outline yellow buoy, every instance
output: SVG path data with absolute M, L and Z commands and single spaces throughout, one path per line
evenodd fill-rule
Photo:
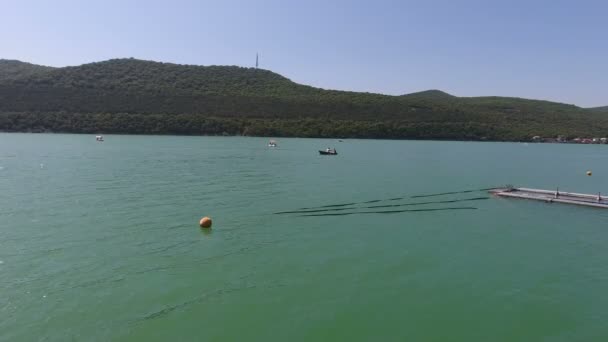
M 203 228 L 210 228 L 212 225 L 212 220 L 208 217 L 203 217 L 199 222 L 200 227 Z
M 590 170 L 586 172 L 587 176 L 592 176 L 592 172 Z

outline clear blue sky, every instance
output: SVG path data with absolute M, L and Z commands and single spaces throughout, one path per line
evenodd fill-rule
M 261 53 L 261 67 L 277 72 L 297 82 L 325 88 L 398 94 L 428 89 L 439 89 L 461 96 L 496 95 L 544 99 L 586 106 L 608 105 L 608 0 L 511 0 L 507 1 L 457 0 L 348 1 L 310 0 L 243 1 L 231 0 L 206 1 L 182 0 L 163 1 L 97 0 L 5 0 L 0 3 L 0 58 L 17 59 L 38 64 L 57 66 L 74 65 L 113 58 L 128 57 L 186 64 L 254 66 L 256 52 Z

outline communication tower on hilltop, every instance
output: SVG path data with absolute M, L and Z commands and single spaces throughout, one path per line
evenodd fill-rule
M 259 55 L 260 54 L 256 53 L 256 60 L 255 67 L 257 70 L 259 63 Z

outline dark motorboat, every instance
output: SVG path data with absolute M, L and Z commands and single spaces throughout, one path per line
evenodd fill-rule
M 319 150 L 320 155 L 336 155 L 338 154 L 336 150 L 334 149 L 327 149 L 325 150 Z

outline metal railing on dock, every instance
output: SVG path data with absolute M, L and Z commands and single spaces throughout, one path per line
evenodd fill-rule
M 552 203 L 561 203 L 608 209 L 608 198 L 604 198 L 599 192 L 597 195 L 566 192 L 559 191 L 559 189 L 554 191 L 548 190 L 525 188 L 506 188 L 502 189 L 496 189 L 490 190 L 490 193 L 500 197 L 517 198 L 541 201 Z

